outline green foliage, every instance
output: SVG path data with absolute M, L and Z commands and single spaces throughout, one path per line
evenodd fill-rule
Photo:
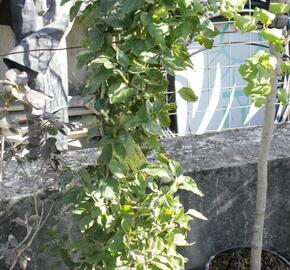
M 101 150 L 96 166 L 90 167 L 78 172 L 66 171 L 63 176 L 63 181 L 66 191 L 64 195 L 65 204 L 71 205 L 71 214 L 79 217 L 81 237 L 79 241 L 66 244 L 67 250 L 80 254 L 74 262 L 66 251 L 63 262 L 72 269 L 116 269 L 133 270 L 184 269 L 186 259 L 177 252 L 177 246 L 187 245 L 186 236 L 190 229 L 189 222 L 192 218 L 207 219 L 195 209 L 186 213 L 176 194 L 180 189 L 203 196 L 192 178 L 183 175 L 181 166 L 164 155 L 158 141 L 163 129 L 170 125 L 169 112 L 176 104 L 166 104 L 165 93 L 168 87 L 167 73 L 173 75 L 177 71 L 192 66 L 187 46 L 194 38 L 207 47 L 211 47 L 214 39 L 218 32 L 208 17 L 208 12 L 216 9 L 215 1 L 211 1 L 206 5 L 201 5 L 199 1 L 191 0 L 160 0 L 156 1 L 146 0 L 96 0 L 94 1 L 78 1 L 71 11 L 71 15 L 75 15 L 81 10 L 80 22 L 89 30 L 83 43 L 86 50 L 79 57 L 79 67 L 86 66 L 90 73 L 83 95 L 95 94 L 96 121 L 92 121 L 91 138 L 96 130 L 100 130 L 102 137 L 98 144 Z M 195 102 L 198 98 L 190 88 L 182 88 L 179 93 L 187 101 Z M 152 162 L 148 162 L 147 157 L 149 152 L 153 155 Z
M 248 84 L 245 90 L 246 95 L 250 96 L 253 101 L 257 107 L 259 107 L 265 104 L 266 97 L 271 93 L 271 79 L 274 74 L 276 67 L 277 63 L 277 59 L 269 53 L 263 51 L 259 51 L 258 53 L 251 57 L 247 59 L 245 64 L 241 65 L 240 69 L 240 73 L 243 77 L 248 83 Z
M 179 90 L 179 92 L 180 96 L 185 100 L 189 102 L 196 102 L 198 98 L 195 94 L 192 89 L 187 87 L 184 87 Z
M 285 13 L 289 11 L 289 4 L 273 3 L 270 4 L 270 11 L 264 10 L 256 7 L 253 15 L 239 15 L 245 5 L 246 1 L 240 0 L 235 4 L 232 0 L 221 0 L 221 5 L 220 12 L 222 16 L 229 19 L 233 19 L 234 21 L 235 28 L 242 33 L 258 30 L 258 25 L 259 21 L 262 25 L 262 29 L 259 32 L 263 38 L 276 46 L 277 51 L 282 52 L 285 39 L 282 29 L 268 28 L 275 18 L 276 14 Z
M 72 187 L 67 190 L 65 197 L 65 202 L 74 204 L 72 214 L 80 217 L 80 230 L 83 236 L 81 241 L 72 243 L 71 249 L 82 254 L 82 259 L 73 263 L 87 269 L 137 269 L 168 269 L 184 269 L 185 259 L 176 250 L 176 246 L 189 245 L 186 241 L 186 234 L 190 229 L 188 222 L 193 218 L 206 219 L 202 214 L 193 209 L 185 213 L 178 197 L 174 193 L 180 188 L 186 189 L 189 182 L 191 188 L 195 187 L 195 193 L 201 194 L 192 178 L 183 176 L 179 164 L 163 156 L 163 162 L 148 163 L 144 165 L 142 169 L 134 175 L 131 173 L 127 174 L 122 164 L 116 161 L 111 161 L 109 166 L 113 173 L 109 178 L 99 178 L 96 168 L 91 167 L 79 173 L 83 183 L 81 188 Z M 64 173 L 63 179 L 67 182 L 68 173 Z M 69 265 L 73 265 L 70 260 Z
M 287 13 L 290 11 L 290 5 L 287 3 L 270 3 L 269 8 L 270 11 L 276 14 L 280 14 Z
M 219 33 L 209 18 L 209 12 L 218 11 L 214 0 L 203 4 L 195 0 L 136 0 L 102 0 L 86 1 L 77 1 L 70 14 L 75 16 L 81 9 L 80 22 L 88 28 L 87 36 L 83 43 L 86 50 L 79 57 L 79 67 L 86 66 L 90 74 L 83 95 L 94 94 L 96 114 L 91 131 L 100 130 L 102 137 L 98 143 L 101 153 L 96 164 L 79 172 L 65 171 L 63 178 L 65 189 L 64 202 L 71 206 L 71 214 L 79 217 L 79 221 L 81 235 L 78 241 L 65 244 L 67 248 L 60 247 L 64 263 L 72 269 L 133 270 L 184 269 L 186 259 L 177 252 L 177 247 L 187 245 L 186 236 L 190 229 L 189 222 L 192 218 L 207 219 L 201 213 L 192 209 L 186 213 L 176 194 L 181 189 L 203 197 L 193 178 L 183 175 L 181 165 L 165 156 L 157 140 L 163 129 L 170 125 L 169 111 L 176 106 L 166 104 L 164 93 L 168 86 L 167 74 L 174 75 L 175 72 L 192 66 L 187 46 L 194 39 L 207 48 L 213 48 L 213 38 Z M 271 91 L 270 80 L 275 74 L 278 59 L 261 50 L 257 55 L 250 58 L 240 69 L 242 75 L 247 82 L 246 94 L 252 98 L 257 106 L 263 105 L 267 96 Z M 273 43 L 281 50 L 285 38 L 280 30 L 267 28 L 274 18 L 277 9 L 273 8 L 268 12 L 257 8 L 252 16 L 239 14 L 246 1 L 240 0 L 235 4 L 230 0 L 221 0 L 221 15 L 234 20 L 235 28 L 243 33 L 255 30 L 259 21 L 263 26 L 261 32 L 264 38 Z M 179 94 L 187 101 L 196 101 L 197 97 L 190 88 L 181 88 Z M 286 94 L 281 90 L 278 95 L 282 101 L 286 101 Z M 289 71 L 289 64 L 284 64 L 283 69 Z M 147 159 L 147 153 L 151 153 L 151 163 Z M 71 252 L 78 253 L 72 261 Z
M 282 74 L 282 72 L 289 73 L 289 61 L 282 62 L 282 58 L 278 59 L 269 53 L 264 51 L 260 51 L 253 56 L 247 59 L 245 64 L 240 66 L 240 73 L 242 76 L 248 83 L 244 90 L 246 95 L 250 96 L 256 107 L 265 106 L 266 98 L 272 92 L 271 79 Z M 270 11 L 260 9 L 256 7 L 253 16 L 246 15 L 242 16 L 238 14 L 239 8 L 234 6 L 234 10 L 230 15 L 226 14 L 223 15 L 229 18 L 234 18 L 235 27 L 242 32 L 249 32 L 255 30 L 258 22 L 262 22 L 262 28 L 258 31 L 264 39 L 275 45 L 276 50 L 281 53 L 284 49 L 285 41 L 286 39 L 282 29 L 272 28 L 268 28 L 275 18 L 277 14 L 288 12 L 289 6 L 290 5 L 278 3 L 271 3 L 269 9 Z M 285 106 L 288 102 L 288 97 L 287 92 L 283 89 L 279 89 L 278 94 L 279 99 Z M 227 0 L 223 0 L 223 5 L 229 5 Z

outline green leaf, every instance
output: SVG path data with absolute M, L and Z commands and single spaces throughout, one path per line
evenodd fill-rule
M 177 233 L 175 234 L 174 235 L 174 240 L 173 240 L 175 245 L 180 246 L 190 246 L 190 245 L 186 240 L 186 235 L 183 233 Z
M 82 52 L 78 55 L 78 57 L 77 68 L 80 69 L 84 66 L 88 64 L 89 63 L 91 58 L 93 54 L 91 51 L 84 51 Z
M 197 218 L 203 220 L 208 220 L 203 214 L 198 211 L 194 209 L 189 209 L 187 213 L 189 215 L 195 218 Z
M 238 0 L 237 2 L 235 1 L 229 0 L 221 0 L 220 7 L 220 12 L 221 16 L 223 16 L 229 19 L 233 18 L 237 13 L 243 10 L 247 0 Z M 236 2 L 236 4 L 234 3 Z
M 266 26 L 269 26 L 271 23 L 275 18 L 275 14 L 272 13 L 264 9 L 259 9 L 261 8 L 256 7 L 254 13 L 254 17 L 255 17 L 260 21 Z
M 200 18 L 199 19 L 200 23 L 199 30 L 204 37 L 209 38 L 214 38 L 217 34 L 218 36 L 219 32 L 218 30 L 210 19 L 204 16 Z
M 88 139 L 91 139 L 97 137 L 100 132 L 99 133 L 100 129 L 100 126 L 98 125 L 90 125 L 88 129 L 87 136 Z
M 173 30 L 174 36 L 178 37 L 179 38 L 184 38 L 186 41 L 192 34 L 194 29 L 192 23 L 188 21 L 184 21 L 181 25 L 174 29 Z
M 186 8 L 190 8 L 193 4 L 194 0 L 184 0 L 183 3 L 184 3 L 184 7 Z
M 166 166 L 162 164 L 149 164 L 144 168 L 143 167 L 142 172 L 146 173 L 152 176 L 163 177 L 170 178 L 170 177 L 167 166 Z
M 73 19 L 77 16 L 81 6 L 82 2 L 83 1 L 77 1 L 74 5 L 70 10 L 70 20 L 73 21 Z
M 152 16 L 149 14 L 142 11 L 140 15 L 140 19 L 141 21 L 145 27 L 151 24 L 152 22 Z
M 102 31 L 98 28 L 90 28 L 88 32 L 88 47 L 92 50 L 100 50 L 104 44 L 104 35 Z
M 143 5 L 144 1 L 142 0 L 133 0 L 135 1 L 129 0 L 124 0 L 123 5 L 122 12 L 126 14 L 130 13 L 137 10 L 138 9 Z
M 100 186 L 99 184 L 100 191 L 101 191 L 104 198 L 108 200 L 112 200 L 116 198 L 120 195 L 120 191 L 119 180 L 112 178 L 108 178 L 108 179 L 100 181 Z M 125 167 L 124 169 L 126 169 Z
M 179 94 L 185 101 L 190 102 L 196 102 L 198 99 L 198 97 L 197 97 L 192 89 L 187 87 L 185 87 L 181 88 L 178 92 Z
M 90 65 L 95 64 L 101 64 L 103 65 L 107 63 L 111 63 L 112 65 L 112 63 L 109 56 L 107 55 L 101 54 L 92 61 L 91 61 Z
M 124 232 L 127 233 L 128 233 L 131 227 L 131 223 L 128 217 L 126 217 L 122 219 L 121 222 L 121 226 Z
M 147 84 L 154 85 L 161 85 L 165 84 L 165 80 L 163 75 L 161 71 L 157 68 L 150 68 L 146 73 L 144 80 Z
M 283 34 L 283 30 L 281 29 L 271 28 L 267 28 L 260 31 L 260 32 L 263 38 L 274 44 L 283 44 L 285 38 Z
M 237 29 L 243 33 L 248 32 L 250 32 L 256 29 L 257 27 L 258 19 L 255 17 L 248 15 L 242 16 L 238 14 L 234 17 L 234 24 Z
M 127 169 L 126 166 L 119 161 L 115 160 L 111 160 L 109 163 L 109 168 L 112 174 L 119 178 L 121 178 L 125 177 L 126 173 L 127 173 Z
M 82 217 L 80 221 L 80 229 L 82 233 L 91 228 L 94 224 L 94 218 L 93 218 L 89 215 L 85 215 L 87 216 Z
M 70 170 L 66 170 L 61 177 L 61 182 L 64 187 L 68 185 L 73 179 L 73 175 L 71 171 Z
M 202 197 L 205 195 L 198 189 L 196 182 L 190 177 L 188 176 L 184 176 L 182 175 L 178 177 L 177 181 L 179 185 L 179 188 L 185 190 L 189 191 L 193 193 Z
M 118 48 L 117 51 L 117 62 L 122 66 L 125 68 L 126 68 L 130 65 L 130 61 L 131 62 L 129 58 L 123 51 Z
M 113 144 L 113 148 L 115 155 L 116 153 L 116 156 L 122 159 L 124 159 L 126 156 L 126 149 L 124 145 L 120 142 L 116 142 Z
M 61 0 L 61 6 L 70 1 L 72 0 Z
M 220 15 L 226 18 L 230 19 L 234 17 L 237 13 L 237 9 L 232 0 L 221 0 L 220 3 Z
M 290 5 L 286 3 L 270 3 L 269 7 L 269 11 L 275 14 L 281 14 L 288 13 L 290 10 Z
M 123 237 L 124 237 L 122 232 L 120 231 L 118 231 L 115 235 L 108 240 L 107 244 L 106 248 L 107 246 L 108 251 L 113 252 L 121 252 L 124 248 L 125 246 L 123 242 Z
M 113 148 L 111 144 L 106 144 L 108 145 L 105 145 L 101 154 L 99 158 L 100 163 L 104 164 L 109 163 L 110 159 L 111 160 L 113 156 Z
M 204 14 L 206 10 L 204 5 L 202 3 L 201 4 L 199 0 L 194 0 L 194 8 L 195 12 L 202 15 Z
M 107 18 L 106 20 L 107 24 L 114 28 L 129 27 L 132 22 L 130 18 L 130 16 L 124 16 L 124 14 L 122 13 L 112 13 L 112 15 L 108 17 Z
M 158 119 L 163 126 L 168 127 L 170 126 L 171 120 L 169 116 L 169 115 L 168 111 L 160 111 L 159 116 L 158 114 Z
M 89 186 L 91 185 L 91 181 L 92 181 L 91 177 L 88 171 L 86 170 L 81 170 L 79 174 L 80 174 L 81 178 L 82 181 L 85 186 Z
M 157 64 L 158 63 L 157 56 L 158 58 L 158 54 L 157 53 L 149 52 L 143 51 L 145 52 L 140 53 L 140 60 L 145 63 L 153 64 Z
M 129 88 L 127 84 L 120 81 L 118 81 L 114 83 L 109 87 L 108 93 L 110 101 L 112 104 L 124 102 L 130 100 L 134 94 L 134 90 L 130 88 Z
M 248 63 L 244 64 L 242 64 L 239 69 L 240 74 L 242 75 L 245 80 L 250 81 L 254 79 L 255 78 L 258 71 L 257 67 L 256 65 L 252 65 Z
M 131 205 L 122 205 L 121 209 L 123 214 L 132 215 L 134 214 L 134 210 Z
M 165 23 L 161 22 L 163 23 L 153 23 L 148 26 L 148 30 L 150 34 L 158 43 L 163 44 L 164 44 L 165 38 L 169 33 L 169 25 Z
M 72 203 L 74 203 L 80 195 L 81 188 L 79 187 L 75 187 L 71 188 L 64 193 L 63 200 L 65 205 Z
M 169 166 L 174 176 L 177 177 L 181 176 L 183 172 L 181 165 L 177 162 L 173 160 L 170 160 L 169 162 Z
M 160 135 L 162 133 L 162 129 L 160 125 L 160 124 L 155 121 L 151 120 L 153 121 L 146 122 L 148 123 L 144 123 L 143 122 L 142 127 L 146 133 L 153 135 Z
M 158 268 L 156 269 L 165 270 L 169 270 L 169 269 L 167 265 L 156 261 L 152 261 L 151 264 L 157 268 L 154 269 Z M 153 269 L 152 267 L 151 269 Z
M 161 153 L 159 154 L 158 154 L 157 158 L 160 162 L 165 164 L 169 164 L 170 159 L 169 161 L 169 159 L 165 154 Z
M 286 73 L 290 74 L 290 61 L 288 60 L 289 61 L 285 61 L 283 62 L 281 67 L 283 72 Z
M 177 109 L 177 106 L 175 102 L 171 103 L 169 103 L 164 105 L 164 109 L 168 111 L 173 111 Z
M 278 89 L 278 93 L 277 94 L 279 99 L 285 107 L 286 105 L 287 107 L 289 99 L 288 96 L 288 92 L 284 89 Z
M 147 185 L 146 180 L 144 176 L 145 175 L 138 173 L 140 174 L 136 174 L 134 181 L 130 182 L 129 185 L 131 191 L 137 194 L 143 195 L 146 194 L 146 189 Z
M 130 67 L 129 70 L 130 73 L 134 74 L 138 74 L 145 73 L 148 69 L 147 67 L 135 61 Z
M 166 18 L 168 15 L 168 8 L 165 6 L 167 5 L 161 4 L 159 5 L 158 5 L 156 9 L 154 11 L 154 18 Z
M 207 49 L 212 49 L 213 45 L 213 39 L 207 37 L 201 34 L 198 34 L 196 37 L 196 41 L 198 41 L 200 45 L 204 45 Z

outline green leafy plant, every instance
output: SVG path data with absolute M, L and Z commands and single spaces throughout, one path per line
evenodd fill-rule
M 79 67 L 86 65 L 90 72 L 90 77 L 84 90 L 83 95 L 94 95 L 95 114 L 92 130 L 100 129 L 101 137 L 98 145 L 102 151 L 96 165 L 77 172 L 67 170 L 62 177 L 66 188 L 64 197 L 65 203 L 71 206 L 71 214 L 79 216 L 81 237 L 77 241 L 61 243 L 56 241 L 66 265 L 73 269 L 184 269 L 185 259 L 175 250 L 178 245 L 186 245 L 186 233 L 189 229 L 188 222 L 193 217 L 205 219 L 202 215 L 194 210 L 184 211 L 176 193 L 181 188 L 201 195 L 193 179 L 183 175 L 180 165 L 166 157 L 158 143 L 158 138 L 170 123 L 169 111 L 176 105 L 166 104 L 164 94 L 168 85 L 167 74 L 174 75 L 175 71 L 182 70 L 192 65 L 187 48 L 188 44 L 194 39 L 207 48 L 213 48 L 213 39 L 218 33 L 209 18 L 211 13 L 218 11 L 215 1 L 209 1 L 204 4 L 194 0 L 137 0 L 113 0 L 107 1 L 95 0 L 93 1 L 77 1 L 71 12 L 72 18 L 80 13 L 80 20 L 88 29 L 87 36 L 83 43 L 85 50 L 79 57 Z M 240 70 L 248 85 L 245 90 L 258 107 L 266 104 L 265 123 L 263 131 L 258 170 L 258 192 L 256 221 L 254 229 L 252 251 L 252 270 L 259 270 L 262 241 L 267 180 L 267 161 L 273 126 L 275 91 L 280 68 L 284 71 L 289 71 L 289 62 L 281 63 L 281 53 L 286 40 L 283 30 L 271 26 L 278 14 L 289 11 L 289 5 L 272 3 L 269 11 L 256 8 L 251 15 L 241 15 L 246 1 L 221 0 L 219 10 L 221 15 L 232 20 L 236 29 L 242 33 L 257 31 L 270 43 L 270 53 L 261 52 L 247 60 Z M 190 88 L 179 89 L 180 95 L 188 101 L 194 101 L 198 98 Z M 280 89 L 277 96 L 286 104 L 288 95 Z M 147 153 L 151 153 L 150 163 Z M 71 252 L 78 254 L 71 257 Z M 261 197 L 264 203 L 259 204 Z
M 194 38 L 207 47 L 212 47 L 213 37 L 219 33 L 207 16 L 215 9 L 214 1 L 209 1 L 205 6 L 196 1 L 181 0 L 137 1 L 127 0 L 78 1 L 71 11 L 72 18 L 80 11 L 80 21 L 89 30 L 82 46 L 86 49 L 79 57 L 79 67 L 86 65 L 90 73 L 83 95 L 94 95 L 95 114 L 91 130 L 100 130 L 101 137 L 98 143 L 101 152 L 96 165 L 75 173 L 68 169 L 63 176 L 66 189 L 64 196 L 65 203 L 71 206 L 70 214 L 78 216 L 81 236 L 76 241 L 65 243 L 53 240 L 63 258 L 63 262 L 72 269 L 130 269 L 134 270 L 149 269 L 184 269 L 186 259 L 177 252 L 177 247 L 187 245 L 186 236 L 190 229 L 189 222 L 192 218 L 206 219 L 201 213 L 192 209 L 185 212 L 177 194 L 181 189 L 203 196 L 193 179 L 183 175 L 180 164 L 166 157 L 162 148 L 158 143 L 158 138 L 170 124 L 169 111 L 175 108 L 175 104 L 166 104 L 165 95 L 168 85 L 167 74 L 174 75 L 175 71 L 182 70 L 192 65 L 187 47 Z M 182 88 L 179 92 L 182 97 L 189 101 L 196 101 L 197 97 L 190 88 Z M 150 152 L 150 162 L 147 156 Z
M 271 1 L 268 11 L 256 8 L 252 16 L 248 15 L 243 16 L 238 13 L 240 12 L 244 1 L 238 1 L 237 5 L 231 4 L 230 0 L 223 0 L 221 6 L 225 8 L 220 11 L 224 16 L 235 21 L 235 27 L 242 32 L 249 32 L 253 30 L 258 30 L 262 37 L 269 42 L 269 52 L 261 51 L 246 60 L 245 64 L 241 65 L 240 70 L 242 77 L 246 80 L 248 84 L 245 89 L 246 95 L 250 96 L 255 105 L 258 107 L 265 105 L 264 124 L 262 131 L 260 149 L 258 159 L 257 174 L 257 192 L 255 218 L 252 237 L 251 258 L 251 270 L 261 270 L 261 255 L 263 244 L 263 235 L 267 196 L 267 185 L 268 165 L 269 155 L 274 123 L 276 96 L 284 105 L 288 105 L 288 92 L 284 89 L 278 89 L 278 78 L 284 73 L 289 73 L 289 60 L 284 62 L 282 53 L 284 50 L 284 45 L 288 43 L 288 35 L 286 28 L 288 17 L 285 21 L 285 25 L 278 24 L 275 20 L 276 18 L 279 23 L 279 19 L 283 18 L 283 13 L 289 12 L 289 3 L 283 0 L 275 1 Z M 230 6 L 230 12 L 226 9 Z

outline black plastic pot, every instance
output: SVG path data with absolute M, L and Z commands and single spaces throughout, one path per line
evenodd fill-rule
M 219 255 L 225 252 L 237 251 L 239 250 L 246 249 L 250 249 L 250 247 L 239 247 L 235 248 L 225 249 L 218 252 L 209 258 L 209 260 L 206 265 L 205 270 L 209 270 L 209 268 L 213 260 Z M 266 252 L 278 258 L 288 266 L 290 267 L 290 262 L 285 258 L 279 254 L 273 251 L 267 249 L 263 249 L 263 252 Z

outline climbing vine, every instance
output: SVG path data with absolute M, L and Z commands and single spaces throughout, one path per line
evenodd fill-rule
M 65 203 L 71 205 L 71 214 L 79 217 L 81 238 L 64 245 L 55 240 L 55 244 L 59 244 L 64 263 L 73 269 L 184 269 L 186 259 L 177 252 L 177 246 L 189 245 L 186 240 L 187 233 L 190 229 L 189 222 L 192 218 L 206 219 L 202 214 L 192 209 L 185 211 L 176 192 L 183 189 L 201 196 L 203 195 L 192 178 L 184 176 L 180 164 L 167 158 L 157 140 L 164 129 L 170 125 L 169 112 L 176 108 L 175 104 L 167 104 L 165 98 L 168 82 L 167 76 L 192 65 L 187 47 L 193 38 L 210 48 L 213 42 L 213 38 L 218 32 L 208 17 L 216 8 L 213 0 L 202 6 L 199 1 L 145 0 L 133 0 L 111 1 L 97 0 L 95 1 L 77 1 L 71 12 L 72 19 L 80 11 L 80 22 L 89 30 L 83 44 L 85 50 L 79 57 L 79 67 L 86 66 L 90 74 L 82 95 L 94 95 L 93 103 L 95 111 L 91 130 L 99 131 L 101 138 L 98 142 L 101 152 L 96 164 L 79 172 L 67 170 L 62 177 L 66 187 L 64 198 Z M 196 101 L 197 97 L 190 88 L 181 88 L 180 95 L 188 101 Z M 70 250 L 79 254 L 79 259 L 71 259 Z M 72 184 L 71 179 L 78 179 L 78 185 Z M 150 162 L 147 156 L 150 152 Z
M 64 263 L 72 269 L 130 269 L 134 270 L 151 269 L 184 269 L 186 259 L 177 252 L 177 246 L 187 245 L 186 236 L 190 229 L 189 222 L 192 218 L 207 219 L 193 208 L 185 212 L 176 191 L 183 189 L 202 196 L 193 179 L 183 174 L 180 164 L 167 158 L 157 140 L 164 129 L 170 125 L 169 112 L 175 108 L 175 104 L 166 104 L 164 92 L 168 89 L 168 75 L 192 66 L 187 47 L 193 39 L 208 48 L 213 48 L 213 38 L 219 33 L 210 20 L 210 16 L 219 11 L 214 0 L 202 4 L 196 0 L 82 0 L 76 2 L 71 11 L 71 19 L 79 14 L 79 20 L 89 30 L 83 43 L 84 51 L 79 57 L 79 67 L 86 66 L 90 74 L 82 95 L 93 95 L 92 103 L 95 111 L 92 121 L 91 131 L 100 133 L 101 138 L 98 142 L 101 152 L 96 164 L 77 172 L 67 169 L 62 177 L 66 190 L 63 201 L 72 207 L 70 213 L 79 217 L 81 237 L 75 241 L 63 243 L 55 239 L 55 244 L 59 246 Z M 221 15 L 234 21 L 235 28 L 242 33 L 258 30 L 265 39 L 274 44 L 277 51 L 281 52 L 286 39 L 281 29 L 269 28 L 277 13 L 283 13 L 290 6 L 272 5 L 269 11 L 258 9 L 251 15 L 240 15 L 246 1 L 238 1 L 222 0 L 219 9 Z M 240 67 L 241 75 L 249 82 L 246 92 L 258 106 L 263 105 L 271 90 L 270 82 L 279 60 L 265 52 L 260 52 Z M 198 99 L 190 88 L 181 88 L 178 92 L 185 100 L 193 102 Z M 279 98 L 286 103 L 285 91 L 280 90 Z M 289 61 L 282 66 L 289 71 Z M 79 255 L 71 257 L 71 252 Z

